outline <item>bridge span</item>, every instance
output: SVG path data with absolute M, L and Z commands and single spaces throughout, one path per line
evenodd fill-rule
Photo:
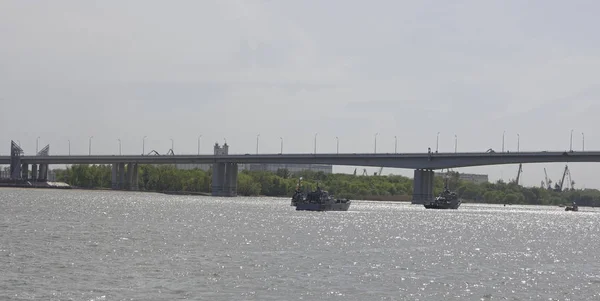
M 395 168 L 422 169 L 438 169 L 507 164 L 563 162 L 600 162 L 600 152 L 596 151 L 574 152 L 555 151 L 549 152 L 492 153 L 478 152 L 452 153 L 415 153 L 393 154 L 389 153 L 373 154 L 364 153 L 320 154 L 275 154 L 217 155 L 77 155 L 29 156 L 20 156 L 20 162 L 27 164 L 103 164 L 126 163 L 149 164 L 179 164 L 190 163 L 203 164 L 226 163 L 272 163 L 295 164 L 321 164 L 359 166 L 369 166 Z M 0 164 L 10 164 L 11 156 L 0 156 Z
M 186 163 L 213 164 L 212 194 L 219 196 L 237 196 L 237 180 L 238 164 L 251 163 L 316 164 L 387 167 L 392 168 L 405 168 L 414 169 L 413 203 L 420 203 L 433 198 L 433 188 L 434 170 L 449 168 L 507 164 L 563 162 L 600 162 L 600 151 L 583 151 L 579 152 L 569 151 L 509 152 L 499 152 L 425 153 L 376 153 L 272 154 L 228 154 L 228 144 L 221 146 L 215 143 L 213 155 L 55 155 L 49 156 L 49 146 L 47 146 L 35 156 L 24 156 L 22 149 L 12 141 L 11 148 L 11 156 L 0 156 L 0 164 L 11 164 L 11 179 L 27 179 L 29 175 L 28 165 L 32 165 L 32 177 L 43 181 L 47 175 L 48 165 L 55 164 L 109 164 L 113 166 L 112 185 L 113 189 L 130 189 L 137 190 L 137 172 L 139 164 L 181 164 Z

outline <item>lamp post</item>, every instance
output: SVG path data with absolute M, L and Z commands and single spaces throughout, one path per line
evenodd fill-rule
M 438 152 L 439 146 L 439 138 L 440 132 L 437 132 L 436 141 L 436 153 Z
M 502 152 L 504 152 L 504 146 L 505 142 L 504 144 L 505 138 L 505 131 L 503 131 L 502 140 Z
M 377 153 L 377 137 L 379 133 L 375 133 L 374 138 L 374 153 Z
M 142 140 L 143 140 L 142 151 L 142 155 L 145 155 L 145 140 L 147 137 L 148 136 L 144 136 Z
M 200 140 L 202 136 L 203 135 L 199 135 L 197 139 L 197 145 L 198 143 L 197 148 L 198 148 L 197 152 L 199 156 L 200 154 Z
M 256 154 L 260 153 L 259 152 L 259 140 L 260 134 L 257 134 L 256 139 Z
M 572 151 L 572 145 L 573 133 L 573 129 L 571 129 L 570 136 L 570 151 Z
M 36 139 L 36 156 L 38 153 L 38 146 L 40 137 L 38 136 Z
M 336 153 L 339 154 L 339 139 L 336 135 L 335 139 L 336 137 Z
M 455 133 L 454 137 L 455 135 L 455 141 L 454 148 L 456 154 L 457 152 L 457 136 Z
M 318 133 L 315 133 L 314 138 L 314 154 L 316 154 L 317 150 L 317 137 Z
M 284 138 L 280 137 L 280 154 L 283 154 L 283 139 Z
M 121 139 L 119 138 L 117 139 L 119 143 L 119 155 L 123 154 L 121 152 Z
M 68 154 L 70 157 L 71 153 L 71 144 L 69 139 L 68 141 Z
M 394 154 L 395 153 L 397 153 L 397 136 L 394 136 L 395 142 Z
M 517 132 L 517 152 L 520 152 L 520 136 Z
M 583 132 L 581 133 L 582 135 L 582 151 L 585 151 L 585 137 Z
M 93 136 L 90 136 L 89 139 L 89 154 L 91 157 L 92 142 L 92 140 Z

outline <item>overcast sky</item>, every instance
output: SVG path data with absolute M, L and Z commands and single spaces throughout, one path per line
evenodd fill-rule
M 336 135 L 342 152 L 373 152 L 376 132 L 378 152 L 394 152 L 394 136 L 398 137 L 398 152 L 425 152 L 429 146 L 434 150 L 439 131 L 439 150 L 453 152 L 456 134 L 458 151 L 501 150 L 504 130 L 506 150 L 516 151 L 518 133 L 521 150 L 568 150 L 573 129 L 573 149 L 581 151 L 584 133 L 586 150 L 599 150 L 600 76 L 600 1 L 477 1 L 398 1 L 303 0 L 241 1 L 39 1 L 1 0 L 0 5 L 0 99 L 1 109 L 0 155 L 8 155 L 10 139 L 19 140 L 27 155 L 35 153 L 37 136 L 40 146 L 51 144 L 51 154 L 66 154 L 70 140 L 72 154 L 87 154 L 90 135 L 93 154 L 117 154 L 120 137 L 124 154 L 141 154 L 143 136 L 148 136 L 145 149 L 166 153 L 173 139 L 175 153 L 197 153 L 197 137 L 201 135 L 201 153 L 212 153 L 212 144 L 227 139 L 232 153 L 256 153 L 256 135 L 260 134 L 259 152 L 279 152 L 281 136 L 284 140 L 284 152 L 312 153 L 317 132 L 317 152 L 336 152 Z M 559 180 L 564 164 L 525 164 L 523 176 L 526 185 L 539 185 L 547 167 L 551 179 Z M 600 187 L 597 163 L 569 165 L 578 187 Z M 457 169 L 462 172 L 488 173 L 491 180 L 515 178 L 517 165 Z M 413 176 L 412 171 L 387 169 L 383 171 Z M 354 166 L 335 170 L 353 172 Z

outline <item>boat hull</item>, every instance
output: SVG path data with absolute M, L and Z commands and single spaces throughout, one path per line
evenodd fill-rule
M 346 211 L 349 209 L 351 202 L 348 202 L 344 203 L 323 204 L 313 203 L 297 203 L 296 206 L 296 210 L 303 211 Z
M 458 209 L 461 204 L 461 202 L 456 202 L 440 204 L 441 203 L 430 202 L 432 203 L 428 203 L 424 204 L 424 207 L 427 209 Z

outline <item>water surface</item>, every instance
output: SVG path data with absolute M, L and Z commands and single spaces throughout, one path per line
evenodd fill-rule
M 165 195 L 152 193 L 72 190 L 0 189 L 0 300 L 412 300 L 600 300 L 600 226 L 600 210 L 580 207 L 581 212 L 567 212 L 558 207 L 463 204 L 459 210 L 426 210 L 421 206 L 399 203 L 355 201 L 348 212 L 296 212 L 287 199 L 269 198 L 222 198 Z

